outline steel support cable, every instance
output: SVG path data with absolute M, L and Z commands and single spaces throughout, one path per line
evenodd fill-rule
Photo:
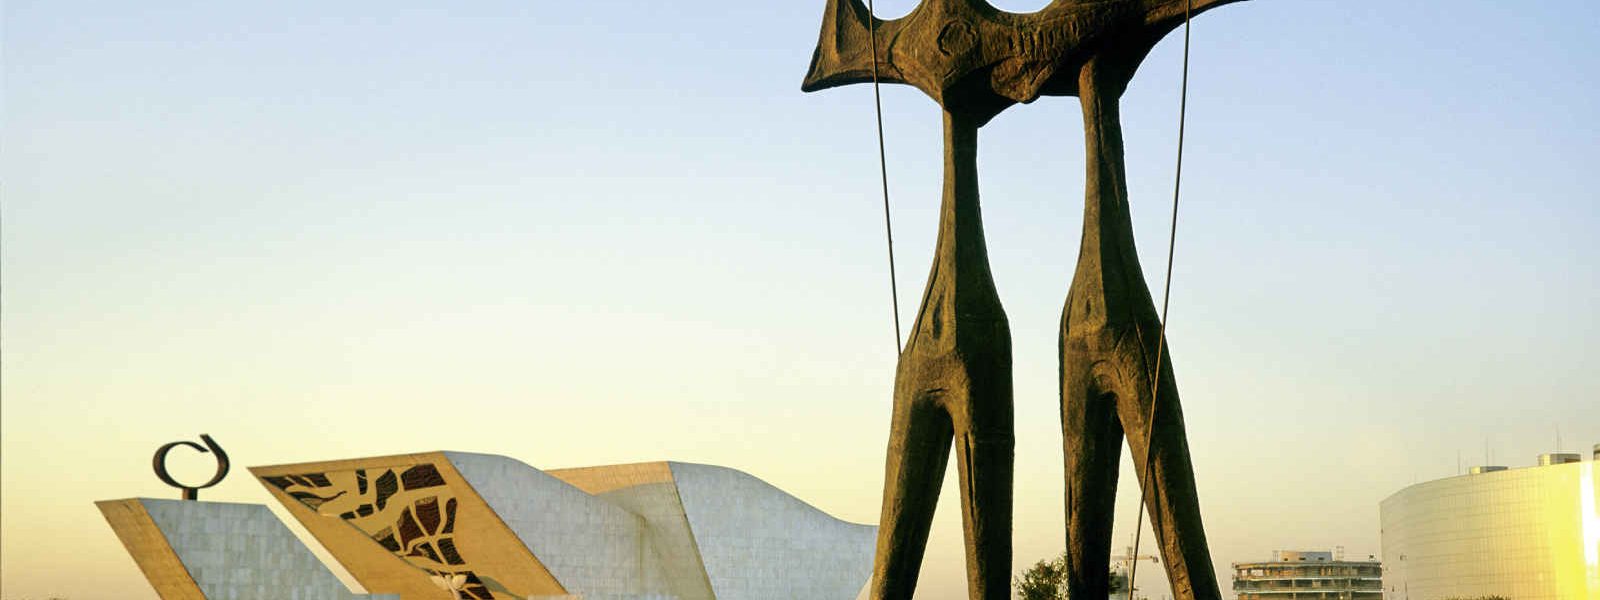
M 1134 542 L 1131 556 L 1138 556 L 1144 516 L 1151 487 L 1146 483 L 1151 475 L 1153 447 L 1153 433 L 1158 402 L 1159 381 L 1163 356 L 1173 271 L 1183 156 L 1189 65 L 1192 0 L 1186 0 L 1184 19 L 1184 39 L 1176 161 L 1169 242 L 1158 342 L 1154 369 L 1151 374 L 1152 387 L 1150 408 L 1145 424 L 1145 451 L 1143 473 L 1137 481 L 1141 491 L 1139 508 L 1137 512 Z M 1139 561 L 1135 557 L 1131 562 L 1127 584 L 1129 597 L 1133 597 L 1134 584 Z M 1152 517 L 1152 527 L 1159 526 Z
M 868 18 L 872 71 L 872 78 L 878 149 L 880 164 L 880 175 L 885 221 L 893 320 L 894 324 L 896 353 L 898 357 L 902 349 L 902 336 L 898 308 L 898 299 L 889 194 L 886 165 L 886 157 L 878 67 L 878 55 L 876 39 L 876 21 L 873 0 L 868 0 Z

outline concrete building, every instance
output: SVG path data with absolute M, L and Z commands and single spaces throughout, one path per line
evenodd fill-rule
M 1487 467 L 1472 469 L 1469 474 L 1412 485 L 1388 497 L 1380 504 L 1385 598 L 1392 600 L 1431 600 L 1454 597 L 1501 596 L 1518 600 L 1600 600 L 1600 517 L 1594 461 L 1583 461 L 1577 453 L 1541 454 L 1535 466 L 1523 468 Z M 1600 460 L 1600 445 L 1595 446 L 1595 458 Z
M 1380 600 L 1382 596 L 1382 570 L 1380 562 L 1375 560 L 1349 561 L 1328 551 L 1300 551 L 1280 550 L 1274 552 L 1271 561 L 1234 563 L 1233 589 L 1239 600 Z
M 102 501 L 95 503 L 159 596 L 165 600 L 246 600 L 276 598 L 304 600 L 397 600 L 398 596 L 371 596 L 354 594 L 263 505 L 138 498 Z
M 877 528 L 843 522 L 746 473 L 716 466 L 666 462 L 543 471 L 503 456 L 450 452 L 430 453 L 252 468 L 251 472 L 369 592 L 432 599 L 450 585 L 462 600 L 545 598 L 720 600 L 853 600 L 869 581 Z
M 872 570 L 876 527 L 843 522 L 744 472 L 716 466 L 665 462 L 541 471 L 507 457 L 453 452 L 428 453 L 251 468 L 253 474 L 371 595 L 353 592 L 263 505 L 135 498 L 97 502 L 102 513 L 162 600 L 523 600 L 854 600 L 864 588 Z

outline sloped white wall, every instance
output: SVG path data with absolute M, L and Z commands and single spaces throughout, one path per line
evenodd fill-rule
M 341 600 L 395 598 L 391 596 L 370 596 L 351 593 L 264 505 L 154 499 L 141 498 L 140 502 L 208 600 L 249 600 L 267 598 L 291 598 L 299 600 Z
M 643 518 L 591 495 L 519 461 L 502 456 L 455 452 L 444 452 L 459 473 L 567 591 L 594 597 L 659 594 L 668 591 L 656 571 L 655 558 L 647 543 Z
M 659 561 L 660 569 L 667 588 L 676 600 L 715 600 L 693 539 L 675 484 L 670 481 L 630 486 L 596 496 L 639 515 L 646 520 L 650 545 Z
M 843 522 L 753 476 L 730 468 L 671 462 L 674 480 L 717 600 L 853 600 L 871 575 L 877 527 Z

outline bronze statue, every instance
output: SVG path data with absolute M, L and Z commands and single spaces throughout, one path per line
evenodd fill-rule
M 1067 491 L 1068 587 L 1072 598 L 1106 597 L 1120 438 L 1127 436 L 1141 475 L 1150 457 L 1149 510 L 1177 599 L 1220 598 L 1206 543 L 1170 361 L 1163 360 L 1154 375 L 1161 326 L 1137 259 L 1128 209 L 1118 103 L 1137 66 L 1159 40 L 1193 14 L 1239 0 L 1056 0 L 1037 13 L 1017 14 L 997 10 L 982 0 L 926 0 L 904 18 L 878 21 L 859 0 L 828 0 L 819 43 L 802 89 L 808 91 L 873 80 L 914 85 L 942 106 L 945 134 L 944 190 L 935 259 L 915 325 L 898 363 L 872 599 L 909 599 L 913 594 L 952 440 L 957 443 L 970 598 L 1009 599 L 1014 438 L 1009 328 L 989 271 L 979 209 L 975 159 L 977 130 L 1005 108 L 1046 95 L 1078 95 L 1085 120 L 1088 168 L 1085 221 L 1077 271 L 1069 290 L 1060 333 L 1062 412 Z M 1152 435 L 1144 438 L 1154 390 L 1160 402 Z

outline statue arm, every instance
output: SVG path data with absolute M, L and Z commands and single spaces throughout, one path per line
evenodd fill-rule
M 892 44 L 908 17 L 887 21 L 871 17 L 867 8 L 860 0 L 828 0 L 818 44 L 807 74 L 802 84 L 802 90 L 809 92 L 854 83 L 869 82 L 873 79 L 874 58 L 877 62 L 878 80 L 883 83 L 907 83 L 889 57 Z M 875 29 L 877 56 L 873 56 L 873 41 L 870 35 Z M 869 18 L 873 26 L 869 29 Z
M 1244 0 L 1146 0 L 1145 19 L 1145 27 L 1160 32 L 1162 35 L 1184 23 L 1186 7 L 1190 9 L 1191 16 L 1196 16 L 1211 9 Z M 1191 1 L 1193 6 L 1188 6 Z

